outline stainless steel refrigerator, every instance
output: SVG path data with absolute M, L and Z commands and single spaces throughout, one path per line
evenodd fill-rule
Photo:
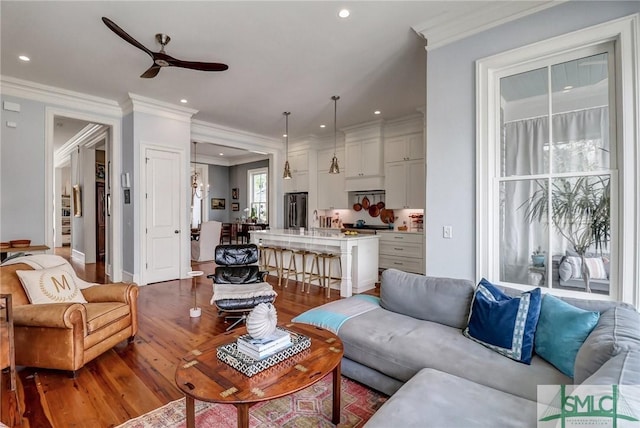
M 289 228 L 296 229 L 302 227 L 307 228 L 307 203 L 308 193 L 286 193 L 284 196 L 284 225 L 285 229 Z

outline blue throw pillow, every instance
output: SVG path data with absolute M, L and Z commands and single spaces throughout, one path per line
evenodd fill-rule
M 578 351 L 598 322 L 600 314 L 596 312 L 586 311 L 569 304 L 547 293 L 542 300 L 541 310 L 535 340 L 535 352 L 541 357 L 553 365 L 563 373 L 572 378 L 574 377 L 574 366 Z
M 472 304 L 468 325 L 463 334 L 473 340 L 503 355 L 520 362 L 530 364 L 534 346 L 534 338 L 541 305 L 541 292 L 539 288 L 523 293 L 518 297 L 513 298 L 508 296 L 490 282 L 483 278 L 477 286 Z

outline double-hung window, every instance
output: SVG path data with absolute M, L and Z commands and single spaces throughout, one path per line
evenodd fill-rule
M 637 46 L 624 39 L 625 25 L 637 25 L 637 17 L 600 26 L 478 61 L 478 245 L 477 274 L 504 284 L 519 287 L 541 286 L 559 294 L 591 293 L 591 297 L 621 299 L 637 304 L 639 297 L 636 281 L 628 282 L 638 270 L 638 210 L 638 195 L 626 191 L 637 186 L 639 164 L 633 155 L 637 141 L 638 120 L 633 111 L 637 106 L 637 85 L 632 84 L 628 77 L 637 75 L 637 65 L 626 55 L 637 56 Z M 626 90 L 636 96 L 630 104 Z
M 268 223 L 268 168 L 261 168 L 257 169 L 252 169 L 248 171 L 249 195 L 248 207 L 249 209 L 249 217 L 260 223 Z

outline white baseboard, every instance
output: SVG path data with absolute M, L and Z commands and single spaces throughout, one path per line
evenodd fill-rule
M 122 273 L 122 282 L 128 283 L 137 282 L 133 280 L 136 278 L 135 277 L 134 274 L 131 273 L 123 270 Z
M 82 264 L 85 264 L 85 254 L 81 252 L 74 249 L 72 249 L 71 256 L 73 260 L 78 262 Z

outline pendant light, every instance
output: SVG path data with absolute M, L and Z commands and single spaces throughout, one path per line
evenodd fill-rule
M 331 98 L 334 102 L 334 152 L 329 171 L 330 174 L 339 174 L 340 171 L 336 154 L 337 140 L 337 100 L 341 97 L 337 96 L 332 96 Z
M 282 112 L 285 117 L 285 135 L 284 133 L 285 141 L 285 145 L 286 159 L 284 167 L 283 175 L 283 179 L 287 179 L 287 180 L 292 178 L 290 169 L 290 165 L 288 159 L 288 118 L 291 113 L 289 112 Z

